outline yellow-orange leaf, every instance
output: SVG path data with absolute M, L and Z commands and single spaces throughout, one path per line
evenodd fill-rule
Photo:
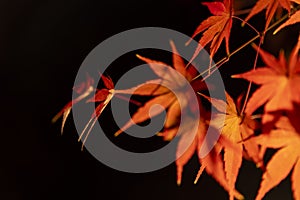
M 219 113 L 213 115 L 213 119 L 211 120 L 210 124 L 218 129 L 220 133 L 234 143 L 236 146 L 235 151 L 231 148 L 224 148 L 224 156 L 226 177 L 227 181 L 228 179 L 230 199 L 232 200 L 234 197 L 235 185 L 239 170 L 242 163 L 243 151 L 244 146 L 249 156 L 256 162 L 260 161 L 258 155 L 259 155 L 258 146 L 254 142 L 248 141 L 240 142 L 253 134 L 253 131 L 246 122 L 252 121 L 248 116 L 244 116 L 238 112 L 237 108 L 233 99 L 226 93 L 226 102 L 222 100 L 211 98 L 201 94 L 204 97 L 209 100 L 212 104 L 219 112 Z

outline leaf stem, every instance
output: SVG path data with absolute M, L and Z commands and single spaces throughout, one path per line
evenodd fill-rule
M 259 35 L 260 35 L 260 33 L 256 28 L 246 21 L 244 20 L 239 17 L 233 15 L 232 18 L 236 19 L 246 24 L 247 25 Z
M 252 84 L 252 82 L 251 80 L 248 86 L 245 99 L 243 105 L 241 112 L 243 114 L 245 110 L 249 97 Z M 263 41 L 263 37 L 261 37 L 257 50 L 253 66 L 253 70 L 255 70 L 257 65 L 258 57 L 260 48 Z
M 226 56 L 227 57 L 224 57 L 216 63 L 213 65 L 212 65 L 210 69 L 212 69 L 211 73 L 208 74 L 209 76 L 213 74 L 216 70 L 213 68 L 218 68 L 222 65 L 229 61 L 230 57 L 232 56 L 250 44 L 258 38 L 261 36 L 259 35 L 256 36 L 242 45 L 234 51 Z M 199 78 L 200 77 L 201 77 L 208 72 L 209 72 L 209 69 L 204 70 L 202 73 L 201 73 L 192 79 L 194 80 Z

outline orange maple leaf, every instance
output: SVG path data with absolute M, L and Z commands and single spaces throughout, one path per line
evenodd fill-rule
M 200 80 L 191 80 L 198 74 L 193 66 L 191 66 L 186 69 L 184 60 L 180 57 L 175 46 L 173 42 L 171 42 L 171 45 L 173 53 L 173 59 L 174 71 L 172 67 L 162 62 L 152 60 L 138 55 L 138 58 L 148 63 L 151 68 L 156 74 L 160 79 L 153 80 L 142 84 L 136 87 L 130 89 L 124 90 L 115 90 L 115 93 L 124 94 L 129 94 L 151 96 L 155 97 L 146 102 L 145 105 L 141 106 L 128 122 L 119 130 L 114 134 L 117 136 L 130 127 L 134 124 L 140 123 L 146 121 L 146 120 L 159 114 L 165 109 L 168 109 L 167 117 L 165 127 L 167 129 L 173 126 L 178 122 L 178 117 L 180 114 L 180 106 L 185 107 L 189 107 L 192 113 L 194 109 L 198 109 L 198 105 L 194 105 L 190 103 L 191 95 L 195 95 L 190 93 L 191 91 L 187 91 L 186 84 L 182 79 L 183 78 L 189 81 L 193 89 L 193 90 L 198 91 L 204 89 L 206 86 L 206 84 Z M 182 99 L 183 105 L 179 105 L 178 101 L 175 94 L 170 90 L 179 91 L 177 94 Z M 149 116 L 149 111 L 152 106 L 158 104 L 164 108 L 163 109 L 156 107 L 157 109 L 152 110 L 151 116 Z M 162 82 L 168 82 L 169 88 L 164 87 Z
M 256 4 L 252 9 L 250 13 L 246 18 L 245 20 L 246 22 L 252 17 L 260 12 L 266 8 L 266 19 L 265 30 L 267 29 L 278 7 L 281 7 L 288 11 L 290 14 L 291 6 L 291 2 L 295 2 L 299 4 L 300 2 L 299 0 L 258 0 L 258 1 Z M 243 24 L 245 24 L 244 22 Z
M 211 125 L 219 130 L 222 136 L 224 136 L 237 145 L 236 149 L 225 147 L 224 145 L 224 157 L 225 165 L 226 179 L 228 180 L 229 188 L 230 199 L 233 200 L 235 188 L 235 184 L 238 174 L 240 168 L 242 163 L 243 153 L 243 148 L 247 156 L 253 160 L 257 165 L 261 165 L 261 161 L 259 157 L 259 152 L 258 145 L 253 141 L 246 139 L 253 135 L 256 128 L 257 130 L 257 123 L 248 116 L 240 112 L 240 97 L 236 107 L 234 100 L 226 93 L 226 102 L 222 100 L 211 98 L 201 94 L 204 97 L 211 102 L 211 103 L 219 112 L 214 114 L 213 118 L 210 122 Z
M 232 25 L 232 17 L 233 13 L 232 0 L 224 0 L 223 3 L 219 2 L 201 3 L 207 6 L 210 11 L 214 16 L 212 16 L 202 22 L 197 28 L 193 34 L 191 38 L 187 43 L 187 46 L 191 42 L 193 38 L 202 32 L 205 31 L 202 35 L 201 39 L 199 40 L 199 44 L 192 58 L 191 59 L 190 63 L 196 58 L 199 53 L 207 44 L 211 42 L 210 49 L 211 59 L 219 48 L 224 38 L 226 45 L 226 51 L 229 55 L 229 41 L 230 33 Z
M 281 117 L 276 124 L 276 128 L 269 133 L 258 136 L 254 138 L 255 142 L 256 142 L 264 147 L 278 149 L 278 150 L 272 157 L 266 166 L 266 170 L 263 175 L 261 185 L 255 200 L 261 200 L 265 195 L 269 191 L 287 177 L 289 173 L 293 170 L 291 177 L 292 184 L 292 188 L 295 200 L 300 200 L 300 141 L 300 136 L 299 131 L 294 128 L 287 117 Z
M 279 59 L 277 59 L 273 56 L 265 51 L 260 49 L 258 50 L 262 58 L 266 65 L 265 67 L 260 68 L 241 74 L 231 76 L 237 78 L 243 78 L 249 81 L 253 81 L 255 83 L 261 85 L 261 87 L 255 91 L 246 106 L 245 112 L 250 115 L 258 108 L 264 104 L 265 104 L 265 113 L 269 113 L 274 112 L 281 110 L 292 111 L 294 108 L 292 103 L 300 103 L 300 89 L 299 85 L 300 79 L 300 59 L 298 53 L 300 46 L 300 36 L 297 44 L 291 53 L 289 58 L 289 62 L 287 63 L 283 52 L 280 52 Z M 263 120 L 265 122 L 264 117 Z

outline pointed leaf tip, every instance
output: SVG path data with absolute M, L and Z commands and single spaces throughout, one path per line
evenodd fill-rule
M 241 25 L 241 27 L 244 27 L 245 26 L 245 22 L 242 22 Z
M 173 40 L 171 39 L 169 40 L 170 46 L 175 46 L 175 44 Z
M 221 2 L 203 2 L 202 5 L 204 5 L 208 7 L 208 8 L 211 13 L 211 14 L 216 15 L 222 15 L 226 10 L 225 5 Z
M 279 29 L 276 29 L 273 33 L 273 35 L 277 34 L 279 31 Z
M 185 43 L 185 46 L 188 46 L 192 40 L 191 38 L 190 40 Z
M 56 114 L 51 120 L 51 123 L 56 123 L 59 118 L 61 117 L 61 113 Z
M 287 26 L 289 26 L 300 22 L 300 12 L 299 10 L 296 12 L 291 16 L 290 17 L 287 21 L 278 27 L 273 33 L 273 35 L 274 35 Z
M 147 63 L 149 63 L 150 60 L 149 59 L 142 56 L 138 54 L 136 54 L 136 57 L 141 60 Z M 153 62 L 153 61 L 152 60 L 152 62 Z
M 205 168 L 205 166 L 201 165 L 201 166 L 198 172 L 194 181 L 194 184 L 198 184 L 197 183 L 203 172 Z
M 114 135 L 114 137 L 116 137 L 120 135 L 123 131 L 121 129 L 117 131 Z
M 251 45 L 256 51 L 258 48 L 258 47 L 255 43 L 251 43 Z
M 231 75 L 231 78 L 241 78 L 240 74 L 234 74 L 236 75 Z

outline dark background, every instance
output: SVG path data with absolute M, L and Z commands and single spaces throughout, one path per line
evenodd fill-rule
M 81 144 L 77 142 L 77 134 L 70 118 L 67 123 L 64 135 L 60 136 L 60 123 L 51 124 L 51 119 L 71 97 L 73 84 L 77 72 L 83 60 L 93 48 L 105 39 L 118 33 L 133 28 L 151 26 L 170 28 L 186 34 L 191 35 L 199 23 L 210 15 L 208 11 L 198 0 L 190 0 L 136 1 L 132 0 L 122 1 L 78 0 L 43 0 L 1 0 L 0 5 L 0 30 L 1 130 L 0 199 L 9 199 L 128 199 L 227 199 L 227 194 L 214 180 L 204 173 L 197 185 L 192 184 L 199 166 L 195 156 L 185 168 L 182 184 L 179 188 L 176 184 L 176 169 L 174 164 L 154 172 L 142 174 L 131 174 L 117 171 L 107 167 L 96 160 L 86 151 L 80 151 Z M 255 53 L 251 47 L 247 47 L 237 56 L 233 56 L 231 61 L 222 67 L 222 72 L 229 92 L 234 96 L 240 93 L 246 87 L 246 82 L 236 82 L 228 78 L 230 74 L 241 72 L 252 67 L 252 61 Z M 261 172 L 250 162 L 245 161 L 238 178 L 237 188 L 248 199 L 254 199 L 256 193 L 259 186 Z M 266 38 L 264 47 L 276 55 L 281 47 L 289 51 L 296 40 L 298 27 L 294 26 L 279 34 L 271 39 Z M 231 49 L 235 48 L 255 35 L 249 28 L 242 29 L 237 22 L 237 26 L 232 30 Z M 291 199 L 290 181 L 285 180 L 268 195 L 266 199 Z M 259 28 L 263 27 L 263 20 L 254 17 L 252 21 Z M 248 7 L 237 1 L 237 7 L 244 8 Z M 215 55 L 217 59 L 222 57 L 223 53 Z

